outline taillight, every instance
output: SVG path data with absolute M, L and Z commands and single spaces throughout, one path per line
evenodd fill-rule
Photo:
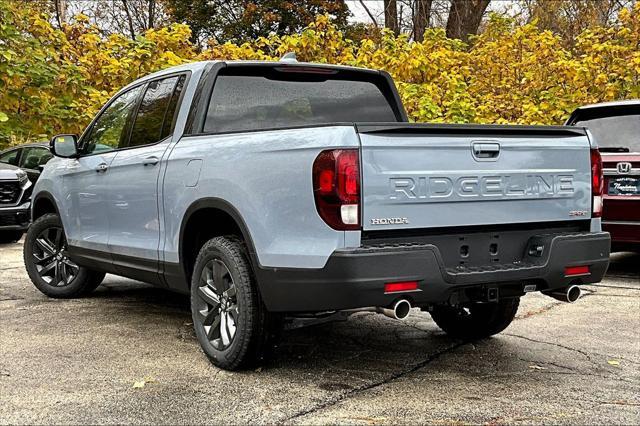
M 584 265 L 586 266 L 577 266 L 565 267 L 565 274 L 564 272 L 565 277 L 580 276 L 586 275 L 590 275 L 590 270 L 589 266 Z
M 604 187 L 603 176 L 603 170 L 601 154 L 598 149 L 591 149 L 591 166 L 592 188 L 592 217 L 602 217 L 603 200 L 602 196 Z
M 323 220 L 332 228 L 338 230 L 357 230 L 360 226 L 360 182 L 359 151 L 355 149 L 335 149 L 321 152 L 313 163 L 313 187 L 317 211 Z
M 418 289 L 418 281 L 406 281 L 404 282 L 395 282 L 385 283 L 384 288 L 384 292 L 387 293 L 405 292 L 410 291 L 414 291 Z

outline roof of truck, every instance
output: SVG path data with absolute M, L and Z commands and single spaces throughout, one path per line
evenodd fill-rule
M 607 102 L 592 104 L 581 106 L 575 109 L 565 124 L 572 125 L 580 118 L 593 118 L 620 115 L 625 115 L 620 113 L 631 108 L 635 109 L 640 107 L 640 99 L 633 99 L 631 100 L 627 100 Z
M 188 71 L 194 72 L 202 70 L 211 64 L 221 63 L 231 67 L 238 66 L 268 66 L 291 67 L 316 68 L 329 68 L 338 70 L 353 71 L 381 74 L 383 72 L 379 70 L 341 65 L 321 63 L 303 62 L 299 62 L 293 59 L 287 59 L 284 57 L 277 61 L 234 60 L 227 61 L 225 60 L 212 60 L 191 62 L 161 70 L 144 76 L 132 82 L 123 88 L 122 91 L 141 82 L 159 77 L 164 75 Z
M 631 99 L 633 100 L 612 101 L 586 105 L 576 108 L 576 110 L 580 110 L 600 108 L 616 107 L 623 106 L 633 106 L 640 105 L 640 99 Z

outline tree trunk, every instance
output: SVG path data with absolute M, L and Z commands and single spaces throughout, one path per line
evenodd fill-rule
M 469 35 L 476 34 L 480 25 L 483 16 L 491 0 L 451 0 L 451 4 L 447 24 L 446 31 L 447 37 L 460 39 L 466 42 L 468 41 Z
M 399 34 L 398 16 L 397 9 L 397 0 L 383 0 L 384 7 L 385 27 L 391 29 L 395 35 Z
M 154 28 L 154 24 L 155 6 L 155 0 L 149 0 L 148 11 L 148 29 L 150 29 Z
M 127 2 L 127 0 L 122 0 L 124 9 L 126 15 L 129 28 L 132 40 L 133 39 L 135 39 L 135 35 L 136 36 L 132 18 L 129 9 Z
M 59 28 L 62 28 L 62 23 L 66 23 L 67 17 L 67 0 L 54 0 L 55 11 L 56 13 L 56 18 Z
M 366 5 L 364 1 L 365 0 L 359 0 L 361 4 L 365 11 L 368 15 L 374 25 L 377 26 L 378 24 L 375 18 L 369 9 Z
M 428 28 L 432 5 L 432 0 L 416 0 L 415 5 L 414 18 L 413 23 L 414 41 L 420 42 L 424 40 L 424 31 Z

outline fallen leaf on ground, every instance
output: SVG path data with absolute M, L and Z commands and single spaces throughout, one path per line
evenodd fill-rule
M 147 383 L 154 383 L 156 382 L 155 378 L 154 378 L 150 376 L 147 376 L 140 381 L 135 381 L 133 385 L 133 388 L 144 388 Z
M 530 365 L 529 367 L 530 369 L 541 370 L 546 370 L 546 368 L 544 367 L 542 367 L 538 365 Z
M 617 360 L 609 360 L 606 362 L 610 365 L 615 366 L 619 366 L 620 364 L 621 363 Z

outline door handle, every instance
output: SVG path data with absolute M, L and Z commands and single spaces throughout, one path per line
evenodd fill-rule
M 478 160 L 490 160 L 495 159 L 499 156 L 500 152 L 500 145 L 497 143 L 473 143 L 472 148 L 473 156 Z
M 105 163 L 100 163 L 95 169 L 97 173 L 106 172 L 108 169 L 108 165 Z
M 157 164 L 159 162 L 159 158 L 155 156 L 152 156 L 145 158 L 142 163 L 144 167 L 145 166 L 153 166 Z

